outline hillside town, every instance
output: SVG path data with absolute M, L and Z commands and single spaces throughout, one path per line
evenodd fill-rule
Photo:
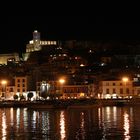
M 139 43 L 127 44 L 128 43 L 109 41 L 108 42 L 102 41 L 102 42 L 87 40 L 41 40 L 41 33 L 36 30 L 33 33 L 33 38 L 26 45 L 26 50 L 20 54 L 18 53 L 0 54 L 0 100 L 32 100 L 30 101 L 37 100 L 62 99 L 97 99 L 122 99 L 139 98 L 140 96 L 140 47 Z

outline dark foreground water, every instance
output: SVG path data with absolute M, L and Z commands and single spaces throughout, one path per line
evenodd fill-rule
M 29 110 L 26 108 L 0 108 L 0 140 L 140 140 L 140 107 L 117 107 L 103 107 L 83 108 L 60 110 Z

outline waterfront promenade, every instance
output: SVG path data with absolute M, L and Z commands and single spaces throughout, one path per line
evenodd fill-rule
M 51 100 L 39 101 L 41 100 L 35 101 L 1 101 L 0 103 L 0 107 L 19 107 L 36 108 L 47 108 L 45 109 L 65 108 L 77 106 L 80 107 L 80 106 L 84 107 L 91 106 L 121 106 L 130 105 L 128 106 L 140 105 L 140 98 L 136 98 L 134 99 L 79 99 L 63 100 Z

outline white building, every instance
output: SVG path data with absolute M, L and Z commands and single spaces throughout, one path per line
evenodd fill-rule
M 26 46 L 26 53 L 28 53 L 36 51 L 40 51 L 42 48 L 42 46 L 48 46 L 53 45 L 57 45 L 57 41 L 50 41 L 46 40 L 48 41 L 44 40 L 46 41 L 41 41 L 40 38 L 40 31 L 39 33 L 36 29 L 33 33 L 33 40 L 29 41 L 29 42 Z
M 100 83 L 99 90 L 100 88 L 100 93 L 98 94 L 98 98 L 130 98 L 134 96 L 133 83 L 133 81 L 129 80 L 128 81 L 116 80 L 109 80 L 107 81 L 101 81 Z
M 27 96 L 27 77 L 25 76 L 22 77 L 18 76 L 20 77 L 15 77 L 15 93 L 19 96 L 20 95 Z

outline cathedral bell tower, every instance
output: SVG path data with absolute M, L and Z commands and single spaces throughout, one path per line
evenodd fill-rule
M 33 33 L 33 38 L 34 50 L 36 51 L 41 50 L 40 41 L 40 31 L 39 33 L 36 29 Z

